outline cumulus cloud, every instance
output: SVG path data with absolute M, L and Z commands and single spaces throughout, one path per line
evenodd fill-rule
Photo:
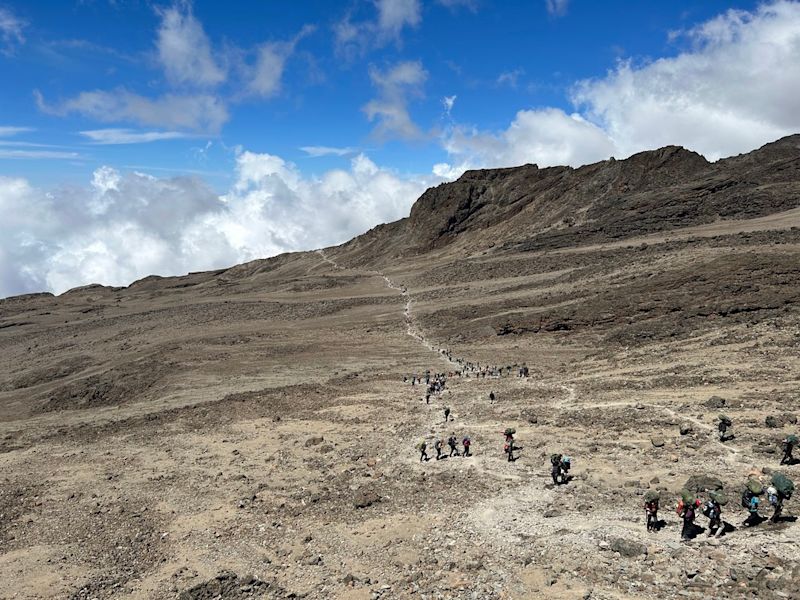
M 212 56 L 211 44 L 201 24 L 194 16 L 190 2 L 185 1 L 168 8 L 159 10 L 162 21 L 157 34 L 156 46 L 160 62 L 168 79 L 175 85 L 187 84 L 201 86 L 212 86 L 222 83 L 226 77 L 226 71 Z
M 39 109 L 46 113 L 62 116 L 71 113 L 78 113 L 102 122 L 132 122 L 142 126 L 159 127 L 193 130 L 199 132 L 216 133 L 228 119 L 228 112 L 224 102 L 214 96 L 206 94 L 191 94 L 187 95 L 169 94 L 153 99 L 142 96 L 121 88 L 113 91 L 98 90 L 82 92 L 75 97 L 54 105 L 46 102 L 41 93 L 37 91 L 34 94 Z
M 576 166 L 610 156 L 616 148 L 603 130 L 576 114 L 569 115 L 559 109 L 549 109 L 519 111 L 508 128 L 499 132 L 485 132 L 463 127 L 454 127 L 443 141 L 445 149 L 456 162 L 439 164 L 433 169 L 437 175 L 450 179 L 457 177 L 466 169 L 487 166 L 499 167 L 520 165 L 526 163 L 535 163 L 540 166 L 571 165 Z
M 688 146 L 712 159 L 749 150 L 771 140 L 800 130 L 800 69 L 794 67 L 800 63 L 800 3 L 780 1 L 769 5 L 761 5 L 753 12 L 731 10 L 685 33 L 692 45 L 691 49 L 673 58 L 663 58 L 640 67 L 625 60 L 604 78 L 580 82 L 574 91 L 573 99 L 588 117 L 600 125 L 625 155 L 647 148 L 673 144 Z
M 779 1 L 750 11 L 731 10 L 677 36 L 689 40 L 688 48 L 672 57 L 636 65 L 632 60 L 621 61 L 604 77 L 577 82 L 570 96 L 576 110 L 572 115 L 554 107 L 519 111 L 507 130 L 485 131 L 461 125 L 446 130 L 442 142 L 452 161 L 434 167 L 442 177 L 451 177 L 466 168 L 514 165 L 532 161 L 542 166 L 561 164 L 577 165 L 602 160 L 610 156 L 625 157 L 633 153 L 672 144 L 688 147 L 712 160 L 752 150 L 768 142 L 800 130 L 800 69 L 786 67 L 800 64 L 800 2 Z
M 545 0 L 545 3 L 548 14 L 553 17 L 557 17 L 564 16 L 568 10 L 569 0 Z
M 370 70 L 370 77 L 374 86 L 379 90 L 379 97 L 368 102 L 362 109 L 369 120 L 377 123 L 372 134 L 379 139 L 387 139 L 395 137 L 410 140 L 422 137 L 422 133 L 409 114 L 408 106 L 409 98 L 422 95 L 422 87 L 428 76 L 420 61 L 405 61 L 383 71 L 373 66 Z
M 0 53 L 10 56 L 14 54 L 17 48 L 25 42 L 24 31 L 26 23 L 18 17 L 12 13 L 10 9 L 4 7 L 0 7 Z
M 85 187 L 45 190 L 36 188 L 23 178 L 0 177 L 0 212 L 7 217 L 0 221 L 0 296 L 44 290 L 59 291 L 94 282 L 120 286 L 150 274 L 170 275 L 226 266 L 287 251 L 310 249 L 339 243 L 374 226 L 406 215 L 412 203 L 426 187 L 440 181 L 432 177 L 403 176 L 375 164 L 361 153 L 353 158 L 349 168 L 328 171 L 319 177 L 307 178 L 292 164 L 277 156 L 243 151 L 237 155 L 235 180 L 229 191 L 221 197 L 196 177 L 157 178 L 141 172 L 123 173 L 108 167 L 99 168 Z

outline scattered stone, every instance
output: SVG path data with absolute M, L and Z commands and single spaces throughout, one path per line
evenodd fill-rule
M 689 423 L 686 422 L 681 424 L 679 430 L 681 435 L 687 435 L 693 432 L 693 426 Z
M 320 444 L 325 441 L 323 436 L 315 436 L 308 438 L 305 442 L 305 447 L 309 447 L 314 446 Z
M 355 492 L 353 503 L 356 508 L 366 508 L 380 501 L 381 497 L 378 493 L 371 489 L 361 488 Z
M 647 547 L 640 543 L 627 540 L 623 538 L 614 538 L 610 544 L 610 549 L 615 552 L 617 552 L 624 557 L 631 558 L 647 555 Z
M 726 399 L 716 395 L 711 397 L 705 402 L 705 406 L 709 408 L 718 409 L 722 408 L 726 406 Z
M 684 489 L 695 492 L 700 492 L 714 490 L 721 490 L 724 486 L 722 481 L 715 477 L 705 474 L 695 474 L 688 478 L 683 487 Z
M 657 448 L 664 447 L 665 443 L 665 441 L 663 437 L 657 436 L 652 436 L 651 441 L 652 445 Z

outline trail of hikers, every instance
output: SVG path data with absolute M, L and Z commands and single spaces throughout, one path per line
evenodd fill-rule
M 594 408 L 633 407 L 661 411 L 684 424 L 707 431 L 712 428 L 698 419 L 660 404 L 637 401 L 626 401 L 576 405 L 577 392 L 574 386 L 565 384 L 549 384 L 532 380 L 526 363 L 502 366 L 484 364 L 453 356 L 450 350 L 432 342 L 418 325 L 413 314 L 413 300 L 406 286 L 397 284 L 380 271 L 365 271 L 381 278 L 388 288 L 398 291 L 405 300 L 403 315 L 407 334 L 447 363 L 449 369 L 441 372 L 427 371 L 403 376 L 403 382 L 420 391 L 429 415 L 442 415 L 431 422 L 421 424 L 416 438 L 420 464 L 454 458 L 467 458 L 483 462 L 473 449 L 471 437 L 465 433 L 456 436 L 454 420 L 458 417 L 459 428 L 467 431 L 494 430 L 495 426 L 468 421 L 471 411 L 481 412 L 496 403 L 497 397 L 494 391 L 480 397 L 478 403 L 465 401 L 466 397 L 460 397 L 456 412 L 450 406 L 458 395 L 452 395 L 447 382 L 456 381 L 482 383 L 503 380 L 550 390 L 557 388 L 564 392 L 564 397 L 553 404 L 554 410 L 579 411 Z M 763 484 L 758 473 L 751 473 L 742 493 L 740 505 L 748 514 L 741 527 L 755 527 L 768 519 L 759 513 L 765 509 L 760 500 L 763 496 L 773 513 L 769 519 L 770 523 L 794 522 L 794 517 L 783 516 L 783 504 L 793 496 L 794 484 L 785 473 L 764 469 L 771 476 L 767 484 Z M 736 527 L 722 517 L 722 511 L 729 501 L 720 488 L 699 490 L 683 490 L 675 511 L 682 521 L 681 541 L 692 540 L 702 529 L 694 523 L 700 513 L 709 519 L 708 536 L 719 537 L 735 531 Z M 531 508 L 526 511 L 532 516 L 529 527 L 550 530 L 558 521 L 547 524 L 538 516 L 540 509 L 552 500 L 552 492 L 573 480 L 570 474 L 573 458 L 554 452 L 550 457 L 552 485 L 548 494 L 541 494 L 541 484 L 535 482 L 529 485 Z M 535 465 L 513 465 L 521 456 L 522 447 L 515 438 L 516 430 L 511 426 L 496 432 L 503 437 L 504 462 L 514 469 L 510 471 L 493 462 L 490 471 L 497 476 L 519 479 L 522 474 L 535 476 Z M 492 499 L 481 512 L 471 513 L 462 523 L 465 528 L 483 527 L 487 524 L 511 526 L 498 508 L 503 502 Z M 650 489 L 643 498 L 644 523 L 648 532 L 657 532 L 667 524 L 659 516 L 660 493 Z M 725 444 L 735 437 L 731 432 L 732 422 L 726 415 L 719 415 L 717 443 L 744 465 L 757 460 L 745 461 L 741 449 Z M 800 463 L 792 454 L 800 441 L 797 435 L 791 433 L 779 442 L 782 454 L 780 466 Z M 618 511 L 610 511 L 603 524 L 627 527 L 619 518 Z M 321 259 L 338 270 L 345 269 L 319 249 Z M 446 403 L 440 407 L 430 405 L 432 398 Z M 480 456 L 491 451 L 481 449 Z M 515 501 L 518 511 L 520 502 L 518 497 Z M 489 471 L 487 464 L 480 469 Z

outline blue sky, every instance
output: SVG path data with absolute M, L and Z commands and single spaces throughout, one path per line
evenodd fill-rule
M 281 252 L 338 243 L 382 221 L 400 218 L 426 186 L 455 178 L 466 169 L 526 163 L 578 165 L 670 144 L 684 145 L 714 159 L 752 149 L 800 128 L 800 4 L 789 0 L 771 2 L 527 0 L 356 0 L 340 2 L 80 0 L 59 2 L 0 0 L 0 117 L 0 208 L 17 213 L 0 231 L 0 296 L 45 288 L 56 291 L 92 281 L 119 285 L 152 272 L 167 274 L 214 267 Z M 153 214 L 175 219 L 175 228 L 153 227 Z M 147 244 L 149 253 L 135 251 L 135 244 Z

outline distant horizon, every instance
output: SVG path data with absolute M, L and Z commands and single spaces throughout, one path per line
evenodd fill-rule
M 33 3 L 0 0 L 0 75 L 16 83 L 0 92 L 4 107 L 0 133 L 0 298 L 44 290 L 58 293 L 93 282 L 116 287 L 154 273 L 170 276 L 341 243 L 375 226 L 402 218 L 425 189 L 457 178 L 467 170 L 532 164 L 577 166 L 679 144 L 713 161 L 751 151 L 800 130 L 800 71 L 783 67 L 800 63 L 800 2 L 794 0 L 649 3 L 584 3 L 567 0 L 357 0 L 345 8 L 313 0 L 288 7 L 243 0 L 234 13 L 211 1 Z

